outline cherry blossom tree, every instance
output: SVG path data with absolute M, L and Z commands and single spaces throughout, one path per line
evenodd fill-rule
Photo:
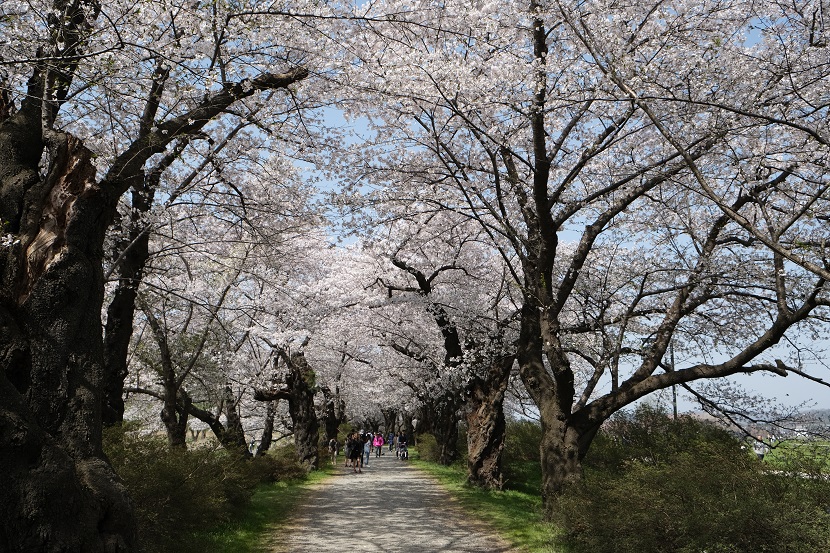
M 470 480 L 480 485 L 497 487 L 501 485 L 501 451 L 503 446 L 505 422 L 502 406 L 507 383 L 515 356 L 514 341 L 516 306 L 511 300 L 501 259 L 482 239 L 480 228 L 464 218 L 452 217 L 445 213 L 409 217 L 401 211 L 400 218 L 386 227 L 378 228 L 367 252 L 376 259 L 376 287 L 385 298 L 378 298 L 373 305 L 376 315 L 372 324 L 379 339 L 379 345 L 394 352 L 388 363 L 409 367 L 400 377 L 402 383 L 411 388 L 420 404 L 418 431 L 433 433 L 440 449 L 439 461 L 448 465 L 457 458 L 458 424 L 461 413 L 466 411 Z
M 255 111 L 259 120 L 278 118 L 296 106 L 298 96 L 288 89 L 306 78 L 322 58 L 315 57 L 318 33 L 292 16 L 260 9 L 259 3 L 110 2 L 106 6 L 87 0 L 5 2 L 2 7 L 0 141 L 0 213 L 3 229 L 2 256 L 3 413 L 20 431 L 3 428 L 4 464 L 2 514 L 7 523 L 6 543 L 20 550 L 111 551 L 133 548 L 132 510 L 101 453 L 101 398 L 105 379 L 100 318 L 103 296 L 103 242 L 122 195 L 130 189 L 140 194 L 155 171 L 167 169 L 167 158 L 194 143 L 229 136 L 229 130 Z M 324 5 L 296 6 L 309 20 L 328 10 Z M 26 498 L 47 497 L 46 488 L 51 503 L 37 502 L 24 512 L 19 507 Z M 38 452 L 30 464 L 28 452 Z
M 233 326 L 229 315 L 220 312 L 230 310 L 229 297 L 237 284 L 243 265 L 231 270 L 191 261 L 188 268 L 198 278 L 176 277 L 172 268 L 165 275 L 167 286 L 158 285 L 143 293 L 139 300 L 146 329 L 141 332 L 146 338 L 136 346 L 135 364 L 145 367 L 143 378 L 149 384 L 127 388 L 127 392 L 145 394 L 159 399 L 162 403 L 161 416 L 171 447 L 184 449 L 189 416 L 196 417 L 209 427 L 222 445 L 245 456 L 249 453 L 228 371 L 229 355 L 240 347 L 232 343 L 235 336 L 227 331 Z M 185 286 L 175 286 L 175 280 L 184 281 Z
M 359 76 L 352 101 L 370 115 L 377 138 L 354 148 L 343 201 L 372 221 L 392 220 L 402 211 L 430 214 L 446 210 L 477 222 L 503 260 L 522 296 L 517 358 L 523 383 L 536 405 L 542 426 L 543 500 L 550 509 L 554 496 L 581 477 L 580 464 L 601 424 L 613 413 L 650 393 L 675 385 L 745 373 L 803 374 L 798 365 L 785 363 L 786 338 L 805 332 L 826 333 L 827 296 L 821 222 L 827 210 L 824 176 L 827 101 L 822 88 L 827 50 L 811 39 L 799 4 L 764 2 L 593 4 L 570 2 L 430 3 L 389 1 L 358 8 L 367 14 L 352 51 Z M 681 366 L 668 361 L 670 346 L 686 360 Z M 803 53 L 796 66 L 787 61 L 793 52 Z M 765 27 L 755 40 L 751 32 L 758 25 Z
M 358 418 L 354 413 L 362 403 L 359 394 L 371 394 L 371 390 L 362 388 L 358 391 L 346 367 L 362 359 L 360 344 L 366 341 L 357 339 L 353 309 L 359 305 L 364 294 L 361 281 L 348 276 L 362 265 L 347 251 L 339 251 L 320 230 L 316 230 L 296 239 L 296 247 L 304 254 L 293 258 L 293 264 L 281 273 L 284 277 L 277 287 L 273 285 L 259 295 L 260 314 L 252 324 L 251 337 L 271 349 L 273 372 L 264 372 L 256 384 L 255 398 L 264 401 L 286 400 L 292 420 L 294 437 L 299 460 L 312 468 L 318 463 L 319 420 L 334 417 L 326 429 L 327 435 L 336 434 L 335 422 L 343 420 L 351 408 L 353 421 Z

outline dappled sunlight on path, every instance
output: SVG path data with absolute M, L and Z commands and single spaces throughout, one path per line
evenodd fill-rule
M 342 466 L 341 457 L 338 475 L 329 479 L 310 495 L 307 504 L 299 510 L 276 542 L 281 544 L 272 551 L 293 553 L 310 552 L 374 551 L 426 553 L 435 552 L 462 553 L 510 553 L 514 551 L 480 522 L 469 519 L 438 485 L 427 476 L 388 452 L 381 458 L 372 457 L 369 467 L 364 468 L 362 474 L 355 474 Z

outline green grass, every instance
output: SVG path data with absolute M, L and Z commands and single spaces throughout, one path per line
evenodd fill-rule
M 250 504 L 236 520 L 198 537 L 204 544 L 204 550 L 219 553 L 254 553 L 266 551 L 270 540 L 264 538 L 278 530 L 287 519 L 289 514 L 303 502 L 311 485 L 321 481 L 333 474 L 329 469 L 311 472 L 307 479 L 286 481 L 262 485 L 253 496 Z
M 529 553 L 561 553 L 551 545 L 556 531 L 552 525 L 543 521 L 541 499 L 539 491 L 540 473 L 538 462 L 516 463 L 512 468 L 507 484 L 511 488 L 503 491 L 486 491 L 466 484 L 466 469 L 461 463 L 448 467 L 433 463 L 414 459 L 413 463 L 435 478 L 452 495 L 458 499 L 463 508 L 478 518 L 488 523 L 514 547 Z
M 799 467 L 810 472 L 830 472 L 830 442 L 823 440 L 790 440 L 779 443 L 766 454 L 764 462 L 776 468 L 785 470 L 795 467 Z

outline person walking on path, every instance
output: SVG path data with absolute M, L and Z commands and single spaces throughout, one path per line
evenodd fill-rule
M 371 454 L 372 441 L 371 434 L 367 434 L 362 437 L 363 443 L 363 454 L 362 465 L 368 467 Z
M 365 552 L 416 553 L 518 553 L 483 523 L 463 511 L 433 479 L 411 465 L 398 463 L 392 455 L 373 460 L 373 470 L 359 477 L 343 469 L 337 474 L 314 486 L 300 508 L 296 510 L 271 540 L 270 553 L 360 553 Z
M 353 469 L 353 472 L 357 473 L 362 472 L 360 462 L 362 455 L 362 445 L 360 441 L 358 433 L 353 433 L 350 437 L 352 445 L 349 456 L 349 460 Z
M 401 444 L 406 444 L 407 440 L 405 435 L 403 432 L 399 432 L 395 439 L 396 449 L 396 457 L 400 457 L 401 448 Z
M 354 444 L 351 433 L 346 436 L 344 448 L 345 454 L 345 461 L 344 466 L 349 467 L 351 461 L 351 457 L 352 451 L 354 447 Z
M 330 439 L 329 442 L 328 447 L 331 458 L 332 465 L 336 465 L 340 445 L 335 436 L 335 438 Z
M 374 437 L 373 441 L 373 445 L 375 449 L 375 457 L 379 457 L 383 454 L 383 450 L 384 440 L 382 434 L 379 432 L 377 432 Z

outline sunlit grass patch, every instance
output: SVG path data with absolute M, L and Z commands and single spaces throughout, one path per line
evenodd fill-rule
M 310 473 L 306 479 L 284 481 L 261 485 L 253 496 L 250 504 L 238 518 L 198 537 L 205 545 L 205 550 L 217 553 L 256 553 L 272 550 L 273 543 L 268 538 L 276 533 L 287 520 L 289 516 L 305 499 L 312 485 L 323 480 L 333 473 L 329 470 L 320 470 Z
M 533 485 L 539 481 L 538 470 L 532 467 L 539 463 L 522 463 L 511 470 L 508 485 L 513 488 L 500 491 L 488 491 L 466 484 L 466 470 L 460 463 L 449 467 L 418 460 L 412 462 L 437 479 L 444 488 L 459 501 L 463 508 L 489 524 L 515 548 L 532 553 L 557 553 L 561 551 L 552 545 L 556 530 L 554 526 L 543 521 L 541 500 L 538 488 Z

